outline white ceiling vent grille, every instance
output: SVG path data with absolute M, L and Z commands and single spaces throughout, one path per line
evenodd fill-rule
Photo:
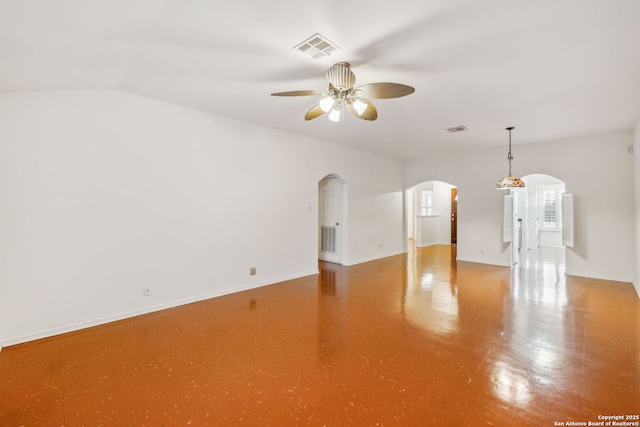
M 456 126 L 458 127 L 453 127 L 446 130 L 451 133 L 462 132 L 466 131 L 468 129 L 464 126 Z
M 340 47 L 330 41 L 325 37 L 317 33 L 312 36 L 303 42 L 293 48 L 316 59 L 329 55 Z

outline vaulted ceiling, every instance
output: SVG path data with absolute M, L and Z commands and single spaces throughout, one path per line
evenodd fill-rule
M 242 0 L 225 2 L 210 0 L 0 0 L 0 92 L 80 90 L 117 90 L 405 159 L 427 155 L 506 146 L 506 126 L 515 126 L 513 144 L 629 130 L 640 117 L 640 0 L 396 0 L 326 0 L 315 2 L 287 0 Z M 327 90 L 326 69 L 339 60 L 349 62 L 360 84 L 382 81 L 408 84 L 416 89 L 414 94 L 398 99 L 377 100 L 378 120 L 371 122 L 348 116 L 338 123 L 330 122 L 325 116 L 306 122 L 303 114 L 319 100 L 313 97 L 271 97 L 272 92 L 310 89 Z M 330 55 L 316 60 L 292 48 L 317 32 L 341 47 Z M 447 128 L 466 125 L 467 132 L 448 133 Z

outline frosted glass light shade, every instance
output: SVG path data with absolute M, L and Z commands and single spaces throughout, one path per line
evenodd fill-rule
M 367 108 L 367 104 L 366 104 L 360 100 L 355 100 L 352 105 L 353 107 L 359 115 L 361 115 L 365 112 Z
M 338 105 L 337 107 L 333 108 L 329 114 L 328 119 L 334 122 L 339 122 L 340 120 L 341 113 L 341 109 Z
M 330 111 L 333 107 L 335 103 L 335 99 L 332 97 L 327 97 L 322 99 L 319 103 L 320 108 L 326 113 Z

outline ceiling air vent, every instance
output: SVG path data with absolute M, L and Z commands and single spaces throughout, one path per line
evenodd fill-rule
M 303 42 L 293 48 L 315 59 L 330 55 L 331 53 L 339 48 L 338 46 L 330 41 L 325 37 L 317 33 L 312 36 Z
M 464 126 L 456 126 L 458 127 L 454 127 L 447 129 L 448 132 L 453 133 L 466 131 L 468 129 Z

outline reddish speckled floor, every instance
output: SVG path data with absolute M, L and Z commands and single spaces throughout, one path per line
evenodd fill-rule
M 635 416 L 640 413 L 640 301 L 631 284 L 567 277 L 555 260 L 525 260 L 515 269 L 451 261 L 451 247 L 439 246 L 416 250 L 407 256 L 397 256 L 349 267 L 320 263 L 320 274 L 4 349 L 0 354 L 0 425 L 4 427 L 25 426 L 338 426 L 504 426 L 508 425 L 553 426 L 570 421 L 597 422 L 600 416 L 624 415 Z

